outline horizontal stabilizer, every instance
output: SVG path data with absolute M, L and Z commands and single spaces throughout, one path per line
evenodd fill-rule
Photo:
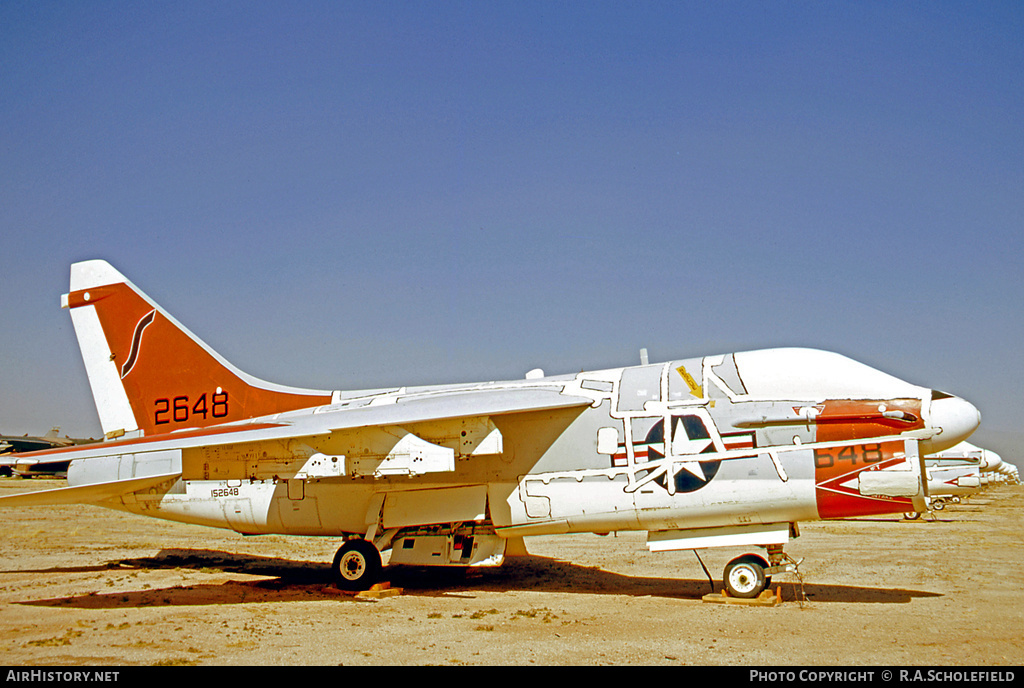
M 0 507 L 45 506 L 75 504 L 95 504 L 124 495 L 136 492 L 174 481 L 180 478 L 180 473 L 175 473 L 87 485 L 25 493 L 0 497 Z

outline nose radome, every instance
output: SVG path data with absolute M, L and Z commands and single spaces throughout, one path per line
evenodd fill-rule
M 939 452 L 954 446 L 964 440 L 974 432 L 980 424 L 980 412 L 972 404 L 961 398 L 936 392 L 932 397 L 930 415 L 931 425 L 938 430 L 938 434 L 923 443 L 927 454 Z

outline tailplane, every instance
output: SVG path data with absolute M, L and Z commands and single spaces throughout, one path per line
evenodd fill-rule
M 105 437 L 159 434 L 185 428 L 196 428 L 330 403 L 332 392 L 288 388 L 261 381 L 235 368 L 152 301 L 106 261 L 94 260 L 72 264 L 70 292 L 62 297 L 62 306 L 70 311 Z

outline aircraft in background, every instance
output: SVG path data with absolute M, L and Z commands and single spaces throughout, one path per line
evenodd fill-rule
M 54 427 L 45 435 L 41 437 L 25 435 L 21 436 L 0 436 L 0 454 L 33 451 L 43 449 L 71 445 L 77 441 L 67 438 L 60 438 L 59 433 L 60 427 Z
M 22 453 L 57 447 L 64 447 L 89 443 L 97 441 L 92 439 L 75 439 L 59 436 L 60 427 L 54 427 L 43 437 L 27 436 L 0 436 L 0 476 L 11 476 L 32 477 L 36 475 L 62 476 L 67 471 L 67 462 L 52 462 L 41 465 L 38 471 L 33 468 L 35 460 L 22 457 Z
M 533 371 L 521 380 L 346 392 L 297 389 L 264 382 L 238 370 L 177 322 L 108 263 L 97 260 L 72 265 L 70 291 L 61 302 L 70 312 L 106 440 L 96 445 L 34 452 L 38 461 L 70 461 L 67 488 L 0 498 L 0 506 L 87 503 L 159 518 L 233 529 L 239 532 L 332 536 L 346 539 L 332 562 L 337 585 L 350 589 L 366 588 L 381 576 L 382 551 L 390 550 L 390 564 L 468 566 L 498 565 L 524 536 L 577 532 L 646 531 L 651 552 L 726 547 L 763 548 L 767 553 L 741 555 L 725 566 L 724 581 L 729 595 L 755 598 L 775 574 L 796 570 L 783 546 L 798 533 L 798 521 L 926 509 L 922 458 L 958 444 L 979 426 L 979 412 L 964 399 L 904 381 L 835 353 L 806 349 L 769 349 L 554 376 Z
M 987 474 L 996 481 L 1004 481 L 1013 484 L 1019 484 L 1019 471 L 1016 466 L 1006 461 L 997 453 L 991 450 L 980 448 L 966 441 L 948 449 L 926 457 L 925 463 L 927 467 L 941 468 L 962 466 L 971 467 L 983 476 Z
M 962 442 L 953 447 L 926 457 L 924 462 L 930 510 L 943 510 L 947 503 L 955 504 L 994 483 L 1019 484 L 1019 472 L 1016 466 L 1004 461 L 996 452 L 978 447 L 968 442 Z M 920 518 L 921 512 L 908 512 L 904 515 L 909 519 Z

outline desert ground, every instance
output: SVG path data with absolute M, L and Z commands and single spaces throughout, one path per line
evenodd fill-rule
M 649 553 L 644 533 L 592 534 L 526 538 L 529 556 L 507 560 L 501 568 L 466 571 L 388 567 L 384 578 L 402 594 L 366 600 L 340 593 L 330 584 L 329 564 L 339 540 L 277 536 L 246 537 L 232 532 L 154 520 L 88 506 L 3 509 L 0 513 L 0 644 L 7 666 L 256 665 L 485 665 L 1020 666 L 1024 644 L 1024 486 L 1000 486 L 916 522 L 894 516 L 807 523 L 786 550 L 801 562 L 799 576 L 777 576 L 772 588 L 781 588 L 782 603 L 764 607 L 704 603 L 712 585 L 694 552 Z M 699 553 L 718 589 L 724 564 L 741 550 L 705 550 Z M 57 480 L 0 478 L 0 494 L 61 486 Z

